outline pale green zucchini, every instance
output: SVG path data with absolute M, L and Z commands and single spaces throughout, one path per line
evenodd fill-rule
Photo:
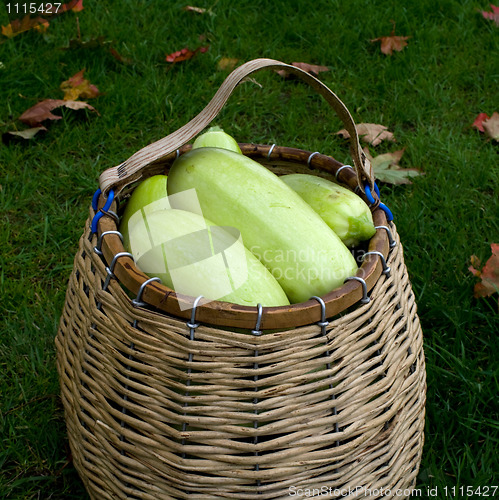
M 202 295 L 209 300 L 220 300 L 254 307 L 259 303 L 266 307 L 289 305 L 289 300 L 279 284 L 268 270 L 243 244 L 239 233 L 232 228 L 222 228 L 194 213 L 175 209 L 168 209 L 145 213 L 139 210 L 129 220 L 129 250 L 133 255 L 137 266 L 148 275 L 159 277 L 162 283 L 180 293 L 195 297 Z
M 233 151 L 241 154 L 241 150 L 236 140 L 221 128 L 217 126 L 213 126 L 204 133 L 198 136 L 195 140 L 192 147 L 194 149 L 205 147 L 217 147 Z
M 237 227 L 241 232 L 244 244 L 250 250 L 267 266 L 284 290 L 292 303 L 303 302 L 315 295 L 321 296 L 342 285 L 346 278 L 355 274 L 358 267 L 350 251 L 315 211 L 294 191 L 269 170 L 250 158 L 230 151 L 217 148 L 200 148 L 189 152 L 176 159 L 169 172 L 168 191 L 170 195 L 194 188 L 204 216 L 218 225 Z M 177 202 L 171 201 L 173 208 L 186 208 L 180 196 Z
M 371 211 L 365 202 L 358 195 L 346 188 L 326 179 L 308 174 L 290 174 L 280 177 L 283 181 L 300 195 L 323 219 L 336 233 L 347 246 L 356 246 L 362 241 L 370 239 L 376 232 Z
M 171 208 L 169 202 L 167 195 L 167 175 L 155 175 L 144 180 L 135 188 L 125 206 L 124 212 L 120 222 L 120 231 L 123 237 L 123 242 L 125 247 L 129 247 L 129 222 L 131 217 L 140 210 L 143 210 L 145 214 L 151 213 L 158 210 Z

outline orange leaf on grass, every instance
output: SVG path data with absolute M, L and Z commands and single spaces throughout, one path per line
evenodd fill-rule
M 480 11 L 482 15 L 485 19 L 492 20 L 497 25 L 495 26 L 499 26 L 499 6 L 496 6 L 491 4 L 490 6 L 492 10 L 491 12 L 485 11 Z
M 495 293 L 499 293 L 499 244 L 495 243 L 491 243 L 491 250 L 492 254 L 481 270 L 475 269 L 481 266 L 480 260 L 475 255 L 471 256 L 471 264 L 468 269 L 475 277 L 480 278 L 481 281 L 475 284 L 474 291 L 474 297 L 488 297 Z
M 61 83 L 60 87 L 64 94 L 64 100 L 76 100 L 81 97 L 85 99 L 94 98 L 100 95 L 100 92 L 97 87 L 84 78 L 85 69 L 81 70 L 67 80 Z
M 173 52 L 169 54 L 167 54 L 165 60 L 170 63 L 176 63 L 191 59 L 195 56 L 198 52 L 203 53 L 207 51 L 209 47 L 207 46 L 203 46 L 193 50 L 186 47 L 178 51 Z
M 57 108 L 64 107 L 74 110 L 87 109 L 91 111 L 98 113 L 96 109 L 84 101 L 63 100 L 57 99 L 47 99 L 38 103 L 31 108 L 25 111 L 19 118 L 20 121 L 32 127 L 38 127 L 46 120 L 59 120 L 63 117 L 53 114 L 52 111 Z
M 60 8 L 62 12 L 72 11 L 76 12 L 80 12 L 84 9 L 83 4 L 83 0 L 73 0 L 73 1 L 62 4 Z
M 2 26 L 2 34 L 8 38 L 11 38 L 23 32 L 33 29 L 40 32 L 45 32 L 49 26 L 49 22 L 45 19 L 41 17 L 32 18 L 29 14 L 20 19 L 16 19 L 11 21 L 11 23 L 6 26 Z

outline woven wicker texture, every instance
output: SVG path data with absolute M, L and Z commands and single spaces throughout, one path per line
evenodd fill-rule
M 323 488 L 355 490 L 345 498 L 379 498 L 372 490 L 413 488 L 422 452 L 426 386 L 423 341 L 415 303 L 395 225 L 390 227 L 397 243 L 387 258 L 392 273 L 380 277 L 370 293 L 370 303 L 358 304 L 323 326 L 317 324 L 258 335 L 203 326 L 189 328 L 184 321 L 133 305 L 125 289 L 113 278 L 104 290 L 107 273 L 103 259 L 93 251 L 98 237 L 89 233 L 92 210 L 75 259 L 56 343 L 62 396 L 74 463 L 92 499 L 258 499 L 289 498 L 290 492 L 302 488 Z

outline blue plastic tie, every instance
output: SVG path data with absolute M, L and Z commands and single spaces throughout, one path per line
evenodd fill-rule
M 388 222 L 391 222 L 394 218 L 392 213 L 390 209 L 384 204 L 380 202 L 379 204 L 379 208 L 380 208 L 385 212 Z M 366 184 L 365 187 L 365 191 L 366 197 L 369 202 L 369 203 L 374 204 L 375 200 L 372 195 L 371 190 L 368 184 Z M 374 183 L 374 189 L 379 198 L 380 198 L 380 194 L 379 189 L 376 183 Z
M 91 229 L 92 233 L 97 233 L 97 226 L 98 222 L 105 212 L 109 210 L 114 199 L 114 191 L 110 190 L 105 204 L 103 208 L 96 213 L 92 221 L 91 225 Z M 93 196 L 92 205 L 93 211 L 97 210 L 97 202 L 101 192 L 99 188 Z
M 101 192 L 101 190 L 99 187 L 96 192 L 94 194 L 92 200 L 92 207 L 94 211 L 97 211 L 98 207 L 98 200 L 100 196 Z

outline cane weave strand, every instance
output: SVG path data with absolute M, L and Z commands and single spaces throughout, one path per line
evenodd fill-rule
M 69 281 L 66 300 L 56 341 L 61 388 L 73 461 L 92 499 L 265 499 L 286 498 L 301 491 L 345 493 L 345 498 L 378 498 L 384 495 L 407 498 L 417 476 L 422 450 L 426 385 L 422 336 L 413 295 L 395 225 L 390 228 L 397 244 L 390 252 L 387 263 L 392 273 L 381 276 L 370 293 L 371 302 L 351 308 L 322 327 L 317 324 L 256 335 L 200 325 L 192 330 L 183 320 L 133 305 L 124 288 L 113 278 L 105 289 L 107 266 L 94 250 L 97 237 L 90 234 L 91 210 Z

